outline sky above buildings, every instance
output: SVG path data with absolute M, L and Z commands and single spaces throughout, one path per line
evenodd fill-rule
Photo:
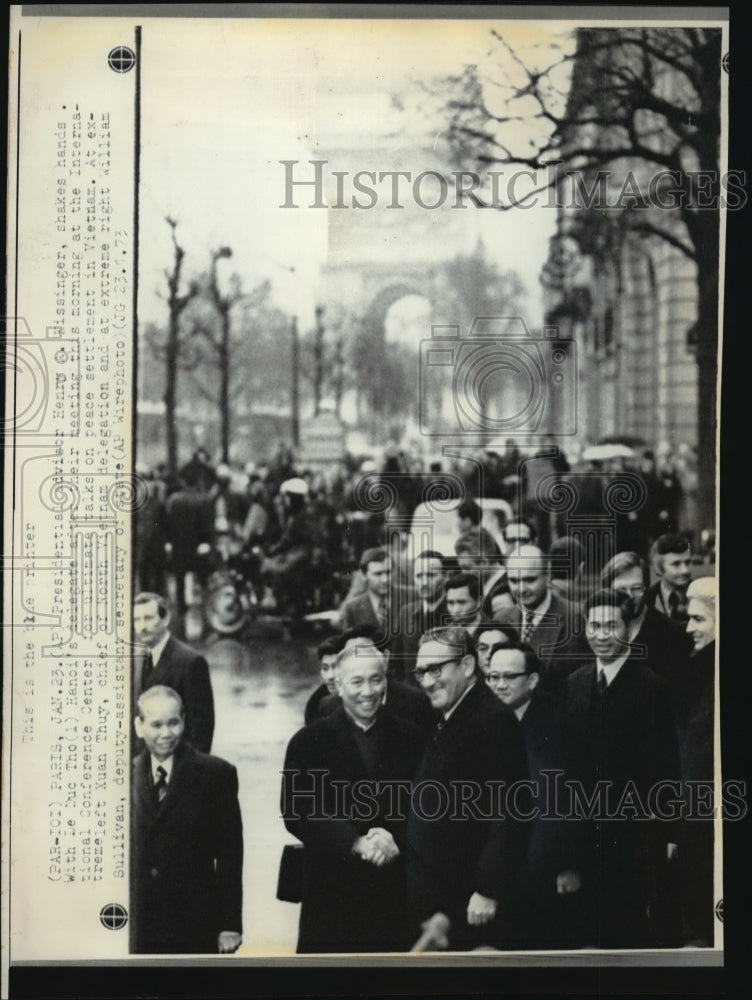
M 324 159 L 328 202 L 340 182 L 346 203 L 354 196 L 353 175 L 359 170 L 378 175 L 399 169 L 412 172 L 409 182 L 400 179 L 399 197 L 410 203 L 405 217 L 430 216 L 429 235 L 394 253 L 435 254 L 440 240 L 430 238 L 455 211 L 452 190 L 441 208 L 428 208 L 437 199 L 430 176 L 417 190 L 422 203 L 416 206 L 411 182 L 420 172 L 447 169 L 441 151 L 445 121 L 437 112 L 431 81 L 460 71 L 468 62 L 484 67 L 498 64 L 500 50 L 489 34 L 493 26 L 521 53 L 546 52 L 553 29 L 536 22 L 313 20 L 144 20 L 142 39 L 141 321 L 162 323 L 166 316 L 163 269 L 170 266 L 172 252 L 166 215 L 178 219 L 178 239 L 186 251 L 185 276 L 206 268 L 211 251 L 227 244 L 234 251 L 224 273 L 238 272 L 246 288 L 270 278 L 276 304 L 309 325 L 315 304 L 326 296 L 319 273 L 329 254 L 332 211 L 311 206 L 315 187 L 294 186 L 297 208 L 285 207 L 286 181 L 315 177 L 309 160 Z M 447 248 L 447 257 L 466 251 L 481 237 L 491 258 L 503 269 L 516 268 L 527 288 L 527 322 L 536 326 L 542 319 L 538 277 L 555 224 L 555 209 L 477 210 L 467 200 L 461 223 L 451 220 L 458 247 Z M 361 213 L 360 226 L 373 227 L 375 253 L 386 221 L 398 229 L 401 221 L 389 207 L 391 177 L 375 186 L 377 203 Z M 373 199 L 359 196 L 362 205 Z

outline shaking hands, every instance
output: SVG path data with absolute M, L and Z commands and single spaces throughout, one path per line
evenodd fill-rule
M 378 866 L 382 866 L 390 863 L 400 854 L 399 850 L 391 834 L 385 829 L 377 827 L 371 829 L 364 835 L 357 838 L 352 847 L 352 852 L 360 857 L 365 861 Z

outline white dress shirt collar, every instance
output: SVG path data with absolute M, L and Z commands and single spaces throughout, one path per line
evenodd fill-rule
M 611 685 L 622 667 L 629 657 L 628 652 L 617 660 L 606 664 L 602 663 L 600 660 L 596 659 L 597 672 L 599 676 L 602 669 L 608 686 Z
M 165 773 L 165 780 L 168 785 L 170 781 L 174 762 L 174 756 L 170 756 L 165 760 L 161 761 L 152 755 L 150 755 L 152 777 L 155 784 L 159 781 L 159 777 L 157 773 L 157 768 L 160 767 L 164 769 Z

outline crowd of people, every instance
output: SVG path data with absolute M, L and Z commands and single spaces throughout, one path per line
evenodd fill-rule
M 339 606 L 336 627 L 318 648 L 322 683 L 311 692 L 298 733 L 291 734 L 282 770 L 281 811 L 286 828 L 299 841 L 291 895 L 287 872 L 285 898 L 301 902 L 298 953 L 375 953 L 423 950 L 605 948 L 713 946 L 714 927 L 712 798 L 714 794 L 715 640 L 715 578 L 693 560 L 691 538 L 660 517 L 642 534 L 619 533 L 597 566 L 579 536 L 557 533 L 556 523 L 523 509 L 493 533 L 483 526 L 481 504 L 468 495 L 457 508 L 454 552 L 411 551 L 404 531 L 393 532 L 381 514 L 326 550 L 337 559 L 342 545 L 358 557 Z M 133 924 L 137 951 L 234 951 L 241 942 L 242 833 L 235 768 L 210 756 L 214 718 L 207 661 L 173 637 L 164 577 L 135 599 L 134 634 L 146 653 L 135 663 Z M 216 537 L 220 518 L 242 525 L 244 540 L 263 544 L 262 574 L 281 598 L 311 587 L 310 548 L 327 542 L 310 525 L 348 525 L 327 491 L 289 465 L 249 485 L 247 506 L 233 513 L 223 469 L 188 488 L 209 497 Z M 183 938 L 161 941 L 148 915 L 156 904 L 181 910 Z M 160 851 L 184 852 L 170 820 L 176 802 L 188 831 L 184 859 L 167 872 Z M 199 899 L 172 885 L 187 865 L 205 872 Z M 212 805 L 188 790 L 191 772 Z M 276 523 L 266 497 L 282 498 Z M 357 474 L 343 506 L 357 491 Z
M 511 438 L 499 452 L 491 447 L 467 452 L 466 457 L 435 459 L 391 449 L 380 463 L 349 456 L 340 464 L 316 471 L 296 465 L 291 452 L 283 448 L 267 464 L 213 465 L 206 450 L 198 447 L 190 460 L 171 476 L 163 465 L 141 474 L 147 497 L 135 513 L 136 589 L 160 593 L 170 592 L 178 614 L 183 616 L 191 599 L 191 581 L 203 592 L 213 572 L 228 568 L 251 583 L 254 600 L 293 619 L 340 603 L 364 550 L 384 543 L 387 519 L 408 524 L 416 508 L 439 489 L 441 497 L 477 496 L 499 501 L 505 511 L 525 519 L 545 550 L 568 530 L 564 516 L 545 509 L 537 491 L 553 472 L 558 481 L 571 483 L 577 494 L 577 515 L 581 518 L 600 513 L 609 483 L 625 472 L 638 476 L 645 489 L 634 510 L 617 514 L 620 547 L 647 557 L 650 541 L 687 521 L 688 500 L 670 455 L 658 463 L 651 451 L 643 450 L 627 461 L 622 457 L 571 464 L 558 446 L 546 443 L 535 453 L 524 457 Z M 706 531 L 691 540 L 697 549 L 712 547 L 712 533 Z
M 344 602 L 340 632 L 320 646 L 322 684 L 309 697 L 304 726 L 288 743 L 281 808 L 288 830 L 302 842 L 306 858 L 298 946 L 300 952 L 405 951 L 423 932 L 432 947 L 543 949 L 597 947 L 632 948 L 713 945 L 713 825 L 699 807 L 697 788 L 712 796 L 715 671 L 715 578 L 692 578 L 691 549 L 683 534 L 659 535 L 652 547 L 652 567 L 635 552 L 619 552 L 600 568 L 599 578 L 586 588 L 574 538 L 559 546 L 572 556 L 570 579 L 556 581 L 551 574 L 551 555 L 528 540 L 513 541 L 507 555 L 493 561 L 478 529 L 470 529 L 456 540 L 466 564 L 457 571 L 435 550 L 415 556 L 412 594 L 395 581 L 387 548 L 368 549 L 360 560 L 364 592 Z M 517 540 L 531 529 L 521 521 L 508 527 Z

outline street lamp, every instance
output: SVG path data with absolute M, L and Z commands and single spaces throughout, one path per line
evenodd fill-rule
M 299 386 L 300 376 L 300 367 L 299 356 L 300 352 L 297 314 L 293 315 L 291 321 L 291 435 L 293 448 L 298 448 L 300 441 L 300 420 L 299 416 L 300 398 Z M 296 270 L 295 266 L 285 265 L 275 262 L 277 266 L 289 272 L 294 276 Z

